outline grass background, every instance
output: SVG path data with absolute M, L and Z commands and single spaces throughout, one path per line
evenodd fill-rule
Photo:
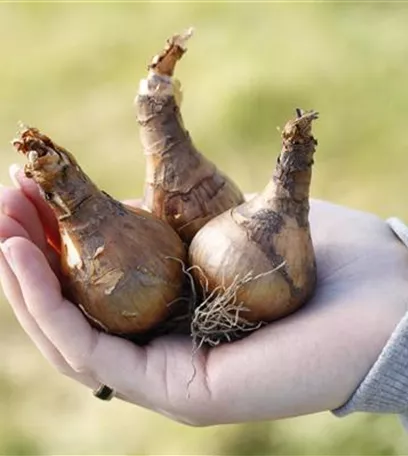
M 144 164 L 132 102 L 149 58 L 159 50 L 167 36 L 194 24 L 197 32 L 177 72 L 184 89 L 183 116 L 196 144 L 247 192 L 258 191 L 272 172 L 280 141 L 276 126 L 282 126 L 296 107 L 316 109 L 322 114 L 314 129 L 319 140 L 312 190 L 314 196 L 376 213 L 384 217 L 396 214 L 408 220 L 407 190 L 408 140 L 407 41 L 408 4 L 360 3 L 306 3 L 234 4 L 230 3 L 42 4 L 0 4 L 0 181 L 9 185 L 7 169 L 12 162 L 22 162 L 9 145 L 19 120 L 42 129 L 75 154 L 84 168 L 101 187 L 119 199 L 141 195 L 144 172 Z M 16 322 L 3 298 L 0 309 L 0 454 L 178 454 L 256 455 L 265 454 L 300 455 L 396 455 L 408 453 L 407 439 L 395 416 L 354 415 L 340 420 L 327 413 L 281 421 L 199 429 L 187 427 L 137 407 L 114 401 L 108 404 L 93 399 L 90 392 L 57 374 L 41 357 Z

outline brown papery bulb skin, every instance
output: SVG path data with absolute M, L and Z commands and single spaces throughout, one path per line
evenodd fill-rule
M 173 229 L 153 215 L 141 209 L 128 208 L 97 188 L 81 169 L 72 155 L 34 128 L 26 128 L 13 143 L 28 159 L 24 172 L 37 183 L 43 195 L 58 219 L 61 238 L 61 265 L 68 296 L 77 304 L 92 323 L 99 328 L 114 334 L 126 335 L 143 333 L 160 324 L 168 316 L 170 304 L 179 298 L 184 280 L 180 264 L 171 257 L 185 262 L 185 247 Z
M 241 316 L 251 322 L 268 322 L 290 314 L 306 302 L 313 292 L 316 281 L 316 265 L 308 218 L 309 214 L 309 189 L 311 180 L 313 157 L 317 143 L 311 132 L 311 122 L 317 117 L 317 113 L 297 111 L 297 117 L 286 124 L 282 134 L 283 146 L 272 179 L 263 192 L 247 202 L 218 216 L 201 229 L 192 241 L 189 251 L 190 264 L 200 267 L 192 271 L 198 283 L 204 283 L 203 276 L 208 280 L 207 295 L 218 288 L 223 289 L 229 286 L 238 278 L 242 279 L 250 272 L 252 277 L 261 276 L 249 281 L 237 290 L 236 302 L 241 304 L 247 310 L 242 311 Z
M 180 111 L 179 102 L 181 98 L 179 87 L 172 77 L 175 64 L 185 52 L 185 42 L 191 35 L 191 30 L 183 35 L 176 35 L 169 39 L 165 49 L 153 59 L 147 79 L 141 81 L 139 91 L 135 101 L 140 129 L 141 140 L 146 158 L 146 175 L 144 197 L 144 206 L 175 229 L 183 240 L 188 244 L 201 227 L 213 218 L 228 209 L 242 203 L 245 198 L 235 183 L 217 169 L 215 165 L 201 154 L 194 145 L 188 132 L 184 126 Z

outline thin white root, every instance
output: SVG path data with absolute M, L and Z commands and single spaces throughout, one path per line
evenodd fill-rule
M 182 300 L 186 300 L 190 301 L 189 312 L 192 313 L 194 308 L 195 308 L 197 300 L 197 294 L 195 284 L 193 277 L 190 272 L 191 268 L 186 268 L 186 266 L 184 262 L 180 259 L 175 257 L 171 257 L 169 256 L 164 258 L 169 259 L 177 262 L 181 265 L 182 271 L 184 274 L 188 279 L 190 284 L 191 296 L 188 298 L 179 298 L 171 302 L 169 305 L 173 304 L 175 301 Z
M 285 265 L 285 261 L 277 267 L 266 272 L 254 276 L 253 272 L 249 272 L 243 277 L 236 276 L 233 281 L 229 286 L 225 286 L 223 280 L 221 285 L 215 288 L 212 292 L 208 293 L 208 280 L 201 269 L 195 265 L 188 269 L 197 268 L 202 276 L 201 285 L 203 291 L 204 299 L 199 305 L 195 307 L 191 323 L 191 334 L 196 352 L 204 343 L 214 347 L 222 342 L 230 342 L 241 337 L 247 332 L 255 331 L 265 324 L 264 322 L 252 322 L 246 319 L 244 314 L 250 310 L 245 307 L 243 303 L 238 301 L 238 292 L 245 285 L 275 272 Z

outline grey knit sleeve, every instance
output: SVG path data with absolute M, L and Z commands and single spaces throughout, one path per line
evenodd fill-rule
M 382 351 L 379 357 L 357 389 L 346 403 L 332 412 L 339 417 L 358 411 L 377 413 L 392 413 L 401 415 L 403 422 L 408 431 L 408 312 L 398 324 Z M 393 218 L 386 221 L 404 244 L 408 246 L 408 228 L 398 219 Z
M 348 401 L 344 405 L 332 411 L 336 416 L 344 416 L 353 412 L 360 411 L 376 413 L 395 413 L 404 415 L 408 421 L 408 314 L 406 314 L 395 329 L 379 357 L 367 375 Z

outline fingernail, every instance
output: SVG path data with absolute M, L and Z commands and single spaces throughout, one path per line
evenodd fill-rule
M 0 250 L 5 254 L 6 254 L 7 246 L 4 244 L 7 240 L 7 238 L 0 238 Z
M 7 244 L 5 244 L 6 238 L 1 238 L 0 241 L 0 249 L 7 261 L 10 263 L 10 261 L 9 248 Z
M 15 187 L 20 188 L 21 188 L 21 186 L 17 178 L 17 175 L 21 168 L 21 166 L 17 164 L 12 164 L 9 168 L 9 175 L 11 180 Z

